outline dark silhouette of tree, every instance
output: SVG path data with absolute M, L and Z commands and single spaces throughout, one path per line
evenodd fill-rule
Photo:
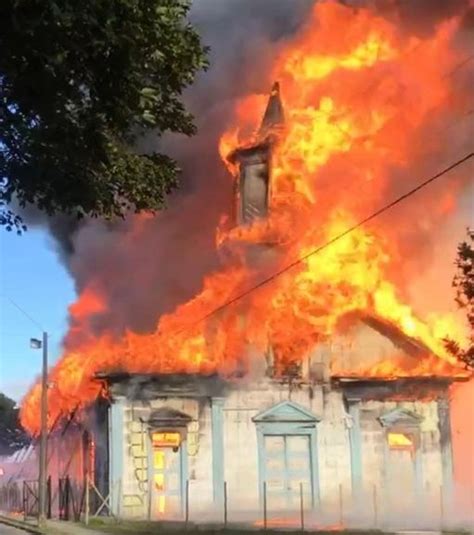
M 467 320 L 470 328 L 470 337 L 468 346 L 464 348 L 452 340 L 446 340 L 446 345 L 449 351 L 461 361 L 465 363 L 467 368 L 474 369 L 474 230 L 467 229 L 467 239 L 459 244 L 457 253 L 456 264 L 457 269 L 456 274 L 453 280 L 453 286 L 456 290 L 456 301 L 459 307 L 466 311 Z
M 6 396 L 2 393 L 0 393 L 0 455 L 8 455 L 28 444 L 29 440 L 26 434 L 22 428 L 19 421 L 19 411 L 14 401 Z
M 22 231 L 21 217 L 12 212 L 11 200 L 22 206 L 32 203 L 48 214 L 63 212 L 79 217 L 92 216 L 109 218 L 123 215 L 128 211 L 154 211 L 162 207 L 166 196 L 177 185 L 178 167 L 173 159 L 162 153 L 140 154 L 135 148 L 139 139 L 151 130 L 158 136 L 167 131 L 191 135 L 195 132 L 192 116 L 186 111 L 181 99 L 182 90 L 192 83 L 198 71 L 207 67 L 206 53 L 199 36 L 186 19 L 191 4 L 186 0 L 1 0 L 0 9 L 0 225 Z

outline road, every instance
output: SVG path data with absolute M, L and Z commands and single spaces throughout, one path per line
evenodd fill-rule
M 6 525 L 2 523 L 0 523 L 0 535 L 25 535 L 27 532 Z

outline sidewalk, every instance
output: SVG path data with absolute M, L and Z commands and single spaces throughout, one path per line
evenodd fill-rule
M 42 529 L 39 528 L 35 520 L 24 520 L 2 514 L 0 514 L 0 525 L 3 524 L 23 530 L 28 533 L 36 535 L 97 535 L 98 532 L 94 530 L 86 528 L 79 524 L 71 522 L 48 520 Z
M 49 520 L 47 523 L 45 533 L 53 535 L 97 535 L 97 531 L 84 527 L 83 525 L 71 522 Z

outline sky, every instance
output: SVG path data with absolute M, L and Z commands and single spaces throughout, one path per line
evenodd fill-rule
M 31 350 L 29 341 L 31 337 L 41 338 L 41 330 L 32 320 L 39 324 L 49 335 L 49 359 L 52 364 L 59 356 L 61 338 L 65 333 L 67 325 L 67 306 L 76 299 L 72 280 L 60 262 L 52 241 L 45 230 L 33 228 L 20 236 L 13 232 L 8 232 L 0 227 L 0 391 L 18 401 L 41 372 L 41 350 Z M 16 307 L 11 301 L 24 310 L 31 320 Z

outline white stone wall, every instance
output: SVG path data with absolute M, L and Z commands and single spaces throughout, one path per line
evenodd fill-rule
M 150 446 L 148 428 L 145 423 L 148 419 L 151 411 L 163 407 L 169 407 L 183 412 L 192 417 L 193 421 L 189 424 L 186 445 L 188 465 L 189 490 L 190 500 L 197 509 L 212 503 L 212 450 L 210 404 L 209 400 L 199 401 L 194 399 L 178 398 L 155 399 L 149 404 L 135 403 L 126 403 L 124 414 L 124 438 L 125 446 L 124 451 L 122 493 L 122 514 L 127 517 L 147 518 L 149 509 L 148 455 Z
M 348 428 L 348 416 L 344 407 L 342 393 L 333 391 L 326 394 L 324 398 L 324 409 L 322 415 L 323 419 L 318 425 L 319 470 L 320 474 L 319 480 L 320 484 L 321 503 L 324 508 L 334 509 L 339 503 L 339 495 L 342 490 L 343 500 L 347 502 L 351 492 L 351 473 L 350 448 Z
M 442 466 L 440 440 L 438 425 L 438 405 L 436 401 L 395 402 L 367 401 L 362 403 L 360 416 L 362 441 L 362 458 L 363 490 L 369 495 L 372 488 L 377 487 L 379 494 L 383 488 L 385 432 L 378 419 L 381 415 L 397 408 L 405 409 L 421 417 L 420 430 L 421 467 L 423 499 L 439 503 L 440 488 L 442 484 Z
M 341 394 L 335 391 L 324 395 L 321 387 L 313 387 L 303 386 L 299 389 L 290 391 L 288 385 L 280 385 L 274 382 L 268 381 L 234 392 L 225 400 L 224 413 L 225 478 L 227 482 L 229 495 L 229 508 L 245 510 L 254 509 L 259 500 L 258 477 L 258 456 L 256 427 L 251 418 L 282 401 L 290 400 L 313 412 L 321 421 L 317 425 L 318 473 L 321 501 L 330 504 L 338 502 L 340 484 L 345 494 L 350 492 L 351 479 L 350 472 L 350 455 L 346 416 Z
M 140 404 L 126 403 L 124 409 L 124 453 L 123 468 L 121 513 L 127 517 L 132 517 L 145 518 L 148 513 L 148 451 L 147 436 L 144 425 L 140 419 L 147 419 L 149 412 L 149 408 Z
M 237 520 L 250 512 L 260 517 L 258 454 L 256 425 L 251 418 L 279 403 L 288 400 L 299 404 L 321 419 L 317 425 L 318 468 L 317 472 L 322 509 L 337 519 L 342 501 L 347 512 L 353 507 L 351 481 L 351 457 L 349 435 L 351 420 L 345 409 L 342 392 L 318 386 L 301 385 L 292 387 L 269 380 L 262 380 L 229 392 L 223 403 L 224 463 L 224 478 L 227 484 L 229 520 Z M 156 400 L 147 405 L 127 404 L 125 410 L 125 448 L 122 515 L 146 519 L 148 512 L 148 482 L 147 478 L 148 428 L 139 421 L 148 419 L 151 410 L 166 406 L 183 412 L 194 418 L 188 427 L 187 443 L 190 516 L 191 520 L 220 519 L 222 507 L 215 507 L 213 500 L 211 399 L 166 398 Z M 383 483 L 385 433 L 378 419 L 381 415 L 399 407 L 406 409 L 422 417 L 421 428 L 421 451 L 423 486 L 427 494 L 437 498 L 442 481 L 441 454 L 439 444 L 437 402 L 391 402 L 367 401 L 360 404 L 362 468 L 362 486 L 361 493 L 366 501 L 371 499 L 374 487 L 381 490 Z M 366 505 L 369 509 L 373 505 L 371 501 Z

